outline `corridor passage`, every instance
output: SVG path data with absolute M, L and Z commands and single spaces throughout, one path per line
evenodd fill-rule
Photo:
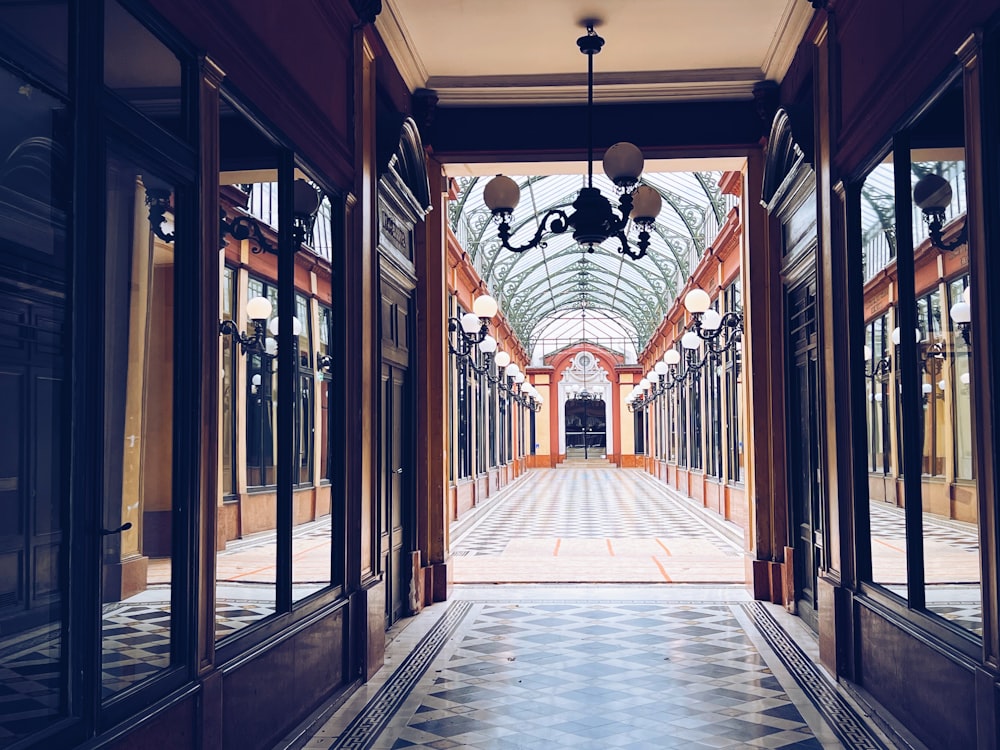
M 870 724 L 818 664 L 818 644 L 802 622 L 779 607 L 751 600 L 742 581 L 743 559 L 731 529 L 712 521 L 686 499 L 670 495 L 638 470 L 564 468 L 531 472 L 452 527 L 454 580 L 449 599 L 397 624 L 389 632 L 384 668 L 343 703 L 323 707 L 275 750 L 428 748 L 482 750 L 570 748 L 639 750 L 731 748 L 894 748 L 892 740 Z M 536 583 L 461 583 L 476 581 L 532 581 Z
M 461 518 L 452 527 L 451 549 L 455 583 L 571 582 L 590 583 L 744 583 L 745 575 L 741 529 L 683 498 L 639 469 L 620 469 L 598 464 L 599 468 L 579 467 L 533 470 L 509 488 Z

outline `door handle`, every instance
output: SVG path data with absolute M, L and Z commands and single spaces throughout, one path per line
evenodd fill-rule
M 128 530 L 132 528 L 132 522 L 126 522 L 119 527 L 115 529 L 101 529 L 101 535 L 106 536 L 120 533 Z

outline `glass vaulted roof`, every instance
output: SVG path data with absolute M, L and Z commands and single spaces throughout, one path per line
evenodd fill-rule
M 496 227 L 481 195 L 489 177 L 457 177 L 458 197 L 450 205 L 450 225 L 512 327 L 537 364 L 546 354 L 585 339 L 622 353 L 631 362 L 649 340 L 707 247 L 714 239 L 730 204 L 718 187 L 721 171 L 644 173 L 642 181 L 662 194 L 663 207 L 652 232 L 651 245 L 645 257 L 635 262 L 620 253 L 613 238 L 589 253 L 574 241 L 571 232 L 548 236 L 545 246 L 516 254 L 500 247 Z M 535 234 L 540 216 L 553 207 L 569 211 L 580 188 L 586 186 L 586 174 L 561 174 L 541 176 L 511 176 L 521 188 L 520 202 L 511 221 L 511 245 L 522 245 Z M 595 170 L 594 186 L 617 205 L 617 195 L 610 179 Z M 633 240 L 639 231 L 630 226 L 628 234 Z

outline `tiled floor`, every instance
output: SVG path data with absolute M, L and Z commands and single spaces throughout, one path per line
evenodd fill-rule
M 332 715 L 323 715 L 279 747 L 304 749 L 464 748 L 468 750 L 516 750 L 520 748 L 626 748 L 632 750 L 666 748 L 885 748 L 893 746 L 861 717 L 778 623 L 773 608 L 750 601 L 742 587 L 555 585 L 536 586 L 460 586 L 451 601 L 433 606 L 411 620 L 389 645 L 385 667 Z
M 566 468 L 531 473 L 452 527 L 454 585 L 449 602 L 435 605 L 391 630 L 385 666 L 341 706 L 322 710 L 279 748 L 382 750 L 405 748 L 512 750 L 520 748 L 687 748 L 887 748 L 890 742 L 866 722 L 817 664 L 819 646 L 802 624 L 779 608 L 751 601 L 744 586 L 741 533 L 634 470 Z
M 606 468 L 564 468 L 532 471 L 510 492 L 505 492 L 461 519 L 452 530 L 453 578 L 455 583 L 572 582 L 663 583 L 741 583 L 746 580 L 741 529 L 718 516 L 693 506 L 641 471 Z

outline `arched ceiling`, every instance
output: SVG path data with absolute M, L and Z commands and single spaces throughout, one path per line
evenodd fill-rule
M 685 281 L 724 220 L 727 203 L 718 186 L 721 171 L 661 172 L 644 174 L 641 181 L 659 191 L 664 204 L 653 230 L 651 244 L 646 256 L 636 262 L 619 253 L 612 239 L 588 253 L 573 240 L 571 232 L 549 236 L 544 246 L 516 254 L 501 247 L 497 234 L 497 227 L 483 201 L 482 192 L 488 178 L 474 176 L 457 178 L 459 195 L 451 204 L 451 226 L 523 345 L 537 358 L 540 351 L 549 352 L 572 339 L 565 326 L 552 323 L 575 319 L 566 313 L 587 309 L 590 321 L 603 320 L 612 350 L 640 352 L 662 320 Z M 521 188 L 521 199 L 511 222 L 511 244 L 516 246 L 529 240 L 537 229 L 539 217 L 552 207 L 570 211 L 579 189 L 586 185 L 587 175 L 559 174 L 540 176 L 511 176 Z M 613 184 L 602 174 L 594 174 L 594 186 L 615 203 L 617 199 Z M 638 234 L 633 228 L 629 233 L 632 239 Z

